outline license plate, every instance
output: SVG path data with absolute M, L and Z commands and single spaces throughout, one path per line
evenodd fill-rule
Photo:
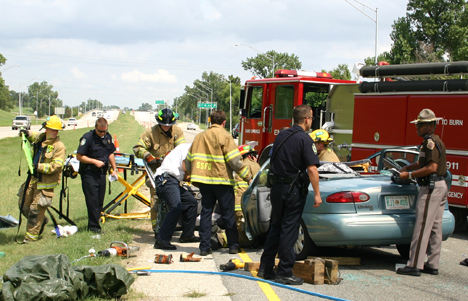
M 386 209 L 390 210 L 393 209 L 410 209 L 409 199 L 408 196 L 385 196 L 385 201 Z

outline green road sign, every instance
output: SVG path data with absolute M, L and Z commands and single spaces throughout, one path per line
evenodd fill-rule
M 164 100 L 156 100 L 155 103 L 157 105 L 164 105 L 165 101 L 164 103 Z
M 200 103 L 200 101 L 197 105 L 198 108 L 217 108 L 217 103 Z

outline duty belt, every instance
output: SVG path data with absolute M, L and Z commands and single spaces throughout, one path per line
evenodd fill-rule
M 277 182 L 280 183 L 286 184 L 290 184 L 295 180 L 291 178 L 279 177 L 278 175 L 277 180 Z

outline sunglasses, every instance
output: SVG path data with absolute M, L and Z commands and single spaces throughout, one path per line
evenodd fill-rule
M 100 133 L 106 133 L 107 131 L 107 129 L 102 131 L 96 128 L 96 130 Z
M 417 129 L 418 128 L 421 128 L 427 125 L 428 124 L 430 123 L 419 123 L 415 125 Z

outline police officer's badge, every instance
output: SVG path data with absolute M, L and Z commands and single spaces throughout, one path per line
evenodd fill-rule
M 87 139 L 83 138 L 80 143 L 81 146 L 85 145 L 86 141 L 86 140 Z
M 317 155 L 317 151 L 316 146 L 315 144 L 312 144 L 312 150 L 313 150 L 315 155 Z
M 435 145 L 435 143 L 432 139 L 428 139 L 427 148 L 431 150 L 434 149 Z

